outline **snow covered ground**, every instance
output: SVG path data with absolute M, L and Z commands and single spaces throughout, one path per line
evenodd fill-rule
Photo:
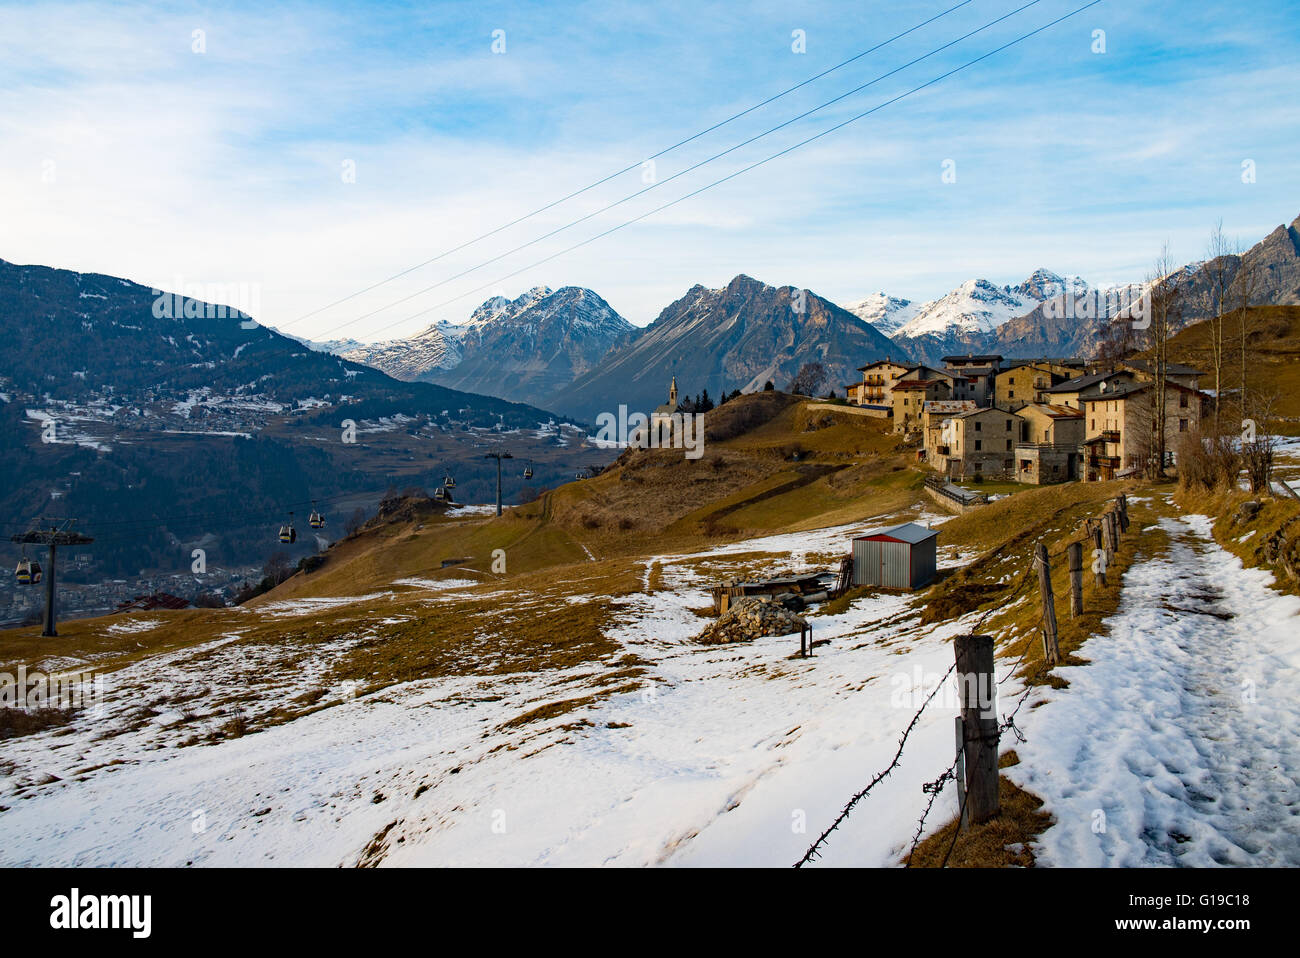
M 896 748 L 896 737 L 923 695 L 952 660 L 945 638 L 958 627 L 919 631 L 907 597 L 878 597 L 840 616 L 815 618 L 815 638 L 831 640 L 810 659 L 791 659 L 798 637 L 766 638 L 746 647 L 700 647 L 689 640 L 705 623 L 690 610 L 707 604 L 710 576 L 696 566 L 765 552 L 775 567 L 803 568 L 806 556 L 841 544 L 854 527 L 756 540 L 692 555 L 660 557 L 661 590 L 622 600 L 614 635 L 647 663 L 644 688 L 598 700 L 549 720 L 506 725 L 540 704 L 591 695 L 591 666 L 507 678 L 463 677 L 413 682 L 350 699 L 344 690 L 329 690 L 330 707 L 241 738 L 177 749 L 179 710 L 167 707 L 137 729 L 139 704 L 160 689 L 187 689 L 198 697 L 178 709 L 202 711 L 207 696 L 253 687 L 267 698 L 278 667 L 284 696 L 301 694 L 330 657 L 366 637 L 365 630 L 312 652 L 310 667 L 279 668 L 276 659 L 288 649 L 244 645 L 235 634 L 207 647 L 155 657 L 111 675 L 104 713 L 77 721 L 71 734 L 30 736 L 7 743 L 8 772 L 0 789 L 0 858 L 6 863 L 127 864 L 355 864 L 382 832 L 371 854 L 387 864 L 791 864 L 842 803 Z M 828 863 L 894 862 L 920 813 L 921 785 L 950 761 L 953 712 L 938 709 L 913 736 L 908 762 L 880 793 L 878 806 L 838 832 Z M 239 617 L 309 615 L 314 604 L 296 600 L 270 604 Z
M 1300 673 L 1300 600 L 1269 589 L 1270 574 L 1243 568 L 1239 560 L 1213 543 L 1206 516 L 1161 519 L 1172 540 L 1169 551 L 1128 571 L 1120 612 L 1109 621 L 1110 635 L 1093 637 L 1083 651 L 1091 665 L 1057 670 L 1071 685 L 1033 713 L 1029 740 L 1017 748 L 1023 763 L 1007 771 L 1011 778 L 1043 798 L 1058 822 L 1044 833 L 1037 852 L 1039 864 L 1080 866 L 1219 865 L 1300 865 L 1300 701 L 1295 694 Z
M 238 631 L 200 647 L 154 656 L 111 675 L 104 710 L 62 729 L 10 740 L 0 769 L 0 864 L 311 865 L 791 865 L 856 790 L 890 762 L 904 726 L 953 660 L 950 639 L 970 623 L 921 627 L 909 596 L 872 596 L 839 615 L 813 617 L 816 655 L 800 660 L 797 636 L 770 637 L 742 646 L 696 646 L 709 584 L 732 565 L 799 571 L 874 522 L 813 532 L 772 536 L 694 553 L 647 559 L 639 572 L 656 589 L 618 599 L 611 633 L 645 670 L 636 689 L 591 661 L 558 671 L 427 678 L 356 697 L 348 688 L 319 688 L 330 662 L 378 634 L 381 618 L 309 649 L 242 642 Z M 1022 710 L 1017 721 L 1028 737 L 1012 776 L 1042 797 L 1057 819 L 1036 850 L 1043 864 L 1300 863 L 1297 841 L 1300 708 L 1292 695 L 1298 664 L 1294 619 L 1300 601 L 1280 596 L 1210 541 L 1203 519 L 1161 520 L 1174 539 L 1169 552 L 1135 568 L 1108 637 L 1093 638 L 1083 652 L 1094 664 L 1067 670 L 1069 689 L 1035 691 L 1047 704 Z M 909 739 L 902 763 L 833 835 L 818 866 L 895 864 L 906 850 L 925 800 L 921 787 L 951 763 L 956 695 L 946 690 L 929 707 Z M 177 748 L 195 729 L 185 714 L 245 694 L 263 712 L 315 689 L 326 707 L 242 737 Z M 341 611 L 361 602 L 452 602 L 467 582 L 433 592 L 412 580 L 415 590 L 336 600 Z M 309 616 L 319 605 L 292 599 L 235 616 L 237 629 L 266 616 Z M 950 787 L 937 801 L 930 828 L 952 818 L 957 803 Z M 161 690 L 180 701 L 142 719 L 139 706 Z M 528 712 L 568 700 L 571 709 L 521 722 Z M 945 548 L 940 566 L 957 567 L 972 558 Z M 603 597 L 563 593 L 563 602 L 606 602 Z M 1006 701 L 1020 692 L 1010 680 L 1000 691 Z M 1107 830 L 1092 831 L 1101 809 Z

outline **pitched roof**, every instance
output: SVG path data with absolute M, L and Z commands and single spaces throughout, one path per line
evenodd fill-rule
M 931 400 L 925 402 L 923 409 L 925 413 L 957 413 L 973 410 L 976 406 L 974 400 Z
M 1187 375 L 1204 376 L 1208 374 L 1203 371 L 1182 364 L 1166 362 L 1166 372 L 1171 375 Z M 1130 359 L 1122 361 L 1122 365 L 1145 372 L 1151 372 L 1151 362 L 1143 359 Z
M 941 357 L 941 361 L 946 363 L 953 362 L 959 362 L 966 363 L 978 361 L 984 363 L 1001 362 L 1002 356 L 998 354 L 968 354 L 963 356 L 959 355 L 947 356 Z
M 986 413 L 997 413 L 1003 415 L 1004 417 L 1019 418 L 1017 413 L 1011 412 L 995 407 L 980 407 L 956 415 L 952 418 L 967 418 Z
M 1076 392 L 1117 376 L 1130 376 L 1130 373 L 1110 371 L 1092 374 L 1074 378 L 1044 390 L 1044 392 L 1065 393 Z
M 1012 365 L 1004 366 L 997 371 L 996 375 L 1001 376 L 1006 373 L 1015 372 L 1023 369 L 1027 367 L 1039 369 L 1043 372 L 1053 375 L 1061 375 L 1052 371 L 1046 362 L 1038 360 L 1021 360 Z
M 913 364 L 905 367 L 905 376 L 914 372 L 921 372 L 936 373 L 940 377 L 948 379 L 953 379 L 957 378 L 953 372 L 922 364 Z
M 1152 385 L 1148 382 L 1130 382 L 1121 384 L 1093 395 L 1080 397 L 1080 402 L 1088 402 L 1105 401 L 1125 398 Z M 1169 383 L 1171 387 L 1177 384 Z
M 1083 411 L 1058 404 L 1042 403 L 1028 403 L 1021 407 L 1022 412 L 1026 409 L 1034 410 L 1056 419 L 1067 419 L 1084 418 Z
M 912 544 L 917 544 L 939 535 L 938 531 L 912 522 L 911 522 L 872 531 L 854 539 L 872 539 L 885 537 Z
M 892 389 L 895 391 L 904 391 L 923 390 L 938 383 L 942 382 L 942 380 L 902 380 L 893 384 Z

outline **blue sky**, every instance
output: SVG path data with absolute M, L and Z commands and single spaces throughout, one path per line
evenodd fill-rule
M 974 0 L 906 37 L 656 161 L 655 190 L 459 279 L 448 278 L 643 188 L 642 168 L 369 293 L 303 319 L 302 315 L 430 258 L 651 154 L 954 6 L 959 0 L 906 4 L 873 2 L 603 3 L 222 4 L 0 3 L 0 259 L 116 274 L 169 289 L 181 283 L 258 284 L 263 321 L 300 335 L 384 338 L 412 333 L 436 319 L 460 321 L 484 298 L 537 286 L 587 285 L 640 325 L 696 283 L 718 287 L 740 272 L 847 302 L 877 290 L 927 300 L 974 276 L 1014 284 L 1040 266 L 1099 282 L 1140 280 L 1166 240 L 1176 261 L 1199 260 L 1214 222 L 1248 245 L 1300 212 L 1299 20 L 1287 3 L 1103 3 L 790 154 L 541 266 L 530 265 L 893 98 L 1085 3 L 1047 0 L 693 173 L 663 184 L 673 173 L 911 61 L 1019 7 L 1027 0 Z M 493 53 L 493 31 L 504 30 L 505 53 Z M 806 53 L 792 50 L 794 30 L 805 32 Z M 1255 182 L 1242 182 L 1243 162 L 1254 161 Z M 1093 52 L 1095 30 L 1105 31 L 1105 53 Z

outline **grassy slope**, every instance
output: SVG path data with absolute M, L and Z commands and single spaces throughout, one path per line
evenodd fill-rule
M 509 508 L 502 517 L 451 518 L 431 510 L 386 523 L 373 523 L 360 534 L 334 544 L 322 569 L 298 575 L 247 605 L 254 611 L 286 600 L 376 595 L 374 599 L 313 615 L 311 628 L 298 630 L 305 642 L 344 633 L 365 617 L 408 615 L 428 633 L 455 626 L 455 617 L 427 603 L 427 592 L 392 584 L 399 578 L 478 580 L 484 585 L 457 594 L 469 600 L 506 582 L 521 595 L 531 590 L 553 591 L 557 580 L 615 596 L 642 588 L 630 561 L 670 549 L 692 549 L 782 528 L 813 528 L 897 509 L 914 500 L 920 476 L 902 467 L 907 458 L 884 422 L 824 412 L 809 415 L 799 401 L 779 393 L 763 393 L 738 399 L 710 413 L 704 457 L 688 461 L 679 450 L 630 450 L 598 478 L 562 485 L 529 505 Z M 42 639 L 34 626 L 0 633 L 0 664 L 32 663 L 52 654 L 91 658 L 98 669 L 112 669 L 143 657 L 240 633 L 243 641 L 268 641 L 299 623 L 248 616 L 242 609 L 145 612 L 65 622 L 56 641 Z M 164 622 L 161 627 L 137 634 L 112 629 L 132 618 Z M 494 572 L 494 550 L 505 550 L 506 573 Z M 595 648 L 599 623 L 593 620 L 582 627 Z M 412 674 L 397 666 L 380 673 Z M 445 559 L 467 560 L 443 569 Z M 541 618 L 563 618 L 553 609 Z M 530 631 L 545 631 L 538 618 Z
M 689 462 L 676 450 L 631 450 L 600 477 L 559 487 L 536 502 L 498 517 L 451 518 L 433 511 L 374 526 L 332 547 L 326 566 L 309 576 L 299 574 L 250 606 L 263 611 L 279 602 L 333 596 L 374 596 L 307 616 L 277 619 L 229 609 L 134 614 L 166 624 L 138 635 L 107 632 L 124 617 L 66 623 L 60 653 L 97 656 L 96 666 L 104 670 L 159 652 L 239 633 L 241 642 L 267 644 L 288 657 L 304 656 L 364 627 L 372 637 L 347 650 L 332 666 L 332 681 L 356 681 L 362 694 L 398 682 L 443 675 L 504 676 L 513 672 L 590 666 L 592 679 L 574 699 L 549 704 L 548 717 L 593 697 L 632 689 L 645 679 L 637 661 L 606 635 L 618 612 L 609 602 L 571 601 L 582 596 L 621 597 L 655 588 L 655 571 L 644 561 L 651 556 L 781 530 L 819 527 L 897 511 L 922 501 L 921 476 L 884 422 L 808 409 L 776 394 L 731 403 L 710 417 L 711 435 L 704 458 Z M 1036 585 L 1022 580 L 1037 540 L 1057 556 L 1085 517 L 1096 515 L 1117 493 L 1141 488 L 1131 482 L 1030 487 L 943 525 L 943 542 L 978 556 L 916 598 L 932 621 L 982 609 L 988 615 L 983 629 L 999 637 L 999 655 L 1021 658 L 1023 675 L 1036 677 L 1042 658 Z M 1078 650 L 1118 603 L 1123 572 L 1142 550 L 1160 547 L 1152 532 L 1139 532 L 1164 503 L 1162 493 L 1131 508 L 1134 523 L 1104 589 L 1085 573 L 1086 616 L 1069 620 L 1065 563 L 1057 558 L 1053 571 L 1062 651 L 1070 663 L 1079 664 Z M 951 864 L 1030 863 L 1006 845 L 1027 842 L 1048 823 L 1035 798 L 1007 784 L 1006 815 L 994 825 L 961 835 Z M 0 662 L 32 662 L 51 653 L 50 643 L 27 629 L 0 634 Z M 484 585 L 457 592 L 453 601 L 432 601 L 430 592 L 393 584 L 403 578 L 481 580 Z M 952 831 L 942 830 L 920 845 L 915 864 L 936 863 L 944 858 Z M 265 721 L 286 721 L 322 706 L 310 697 L 287 705 Z M 492 572 L 493 549 L 505 549 L 507 573 Z M 469 561 L 443 569 L 440 562 L 451 557 Z M 725 560 L 743 567 L 746 555 Z
M 1300 434 L 1300 306 L 1265 306 L 1248 310 L 1247 329 L 1247 385 L 1249 389 L 1279 395 L 1275 411 L 1278 421 L 1275 425 L 1280 433 L 1291 435 Z M 1199 322 L 1183 330 L 1170 341 L 1169 360 L 1193 366 L 1210 374 L 1201 380 L 1201 388 L 1214 389 L 1214 380 L 1210 322 Z M 1238 315 L 1229 314 L 1224 321 L 1227 354 L 1223 368 L 1223 388 L 1226 394 L 1240 388 L 1240 328 Z

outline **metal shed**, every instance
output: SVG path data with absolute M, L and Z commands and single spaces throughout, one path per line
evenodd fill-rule
M 938 531 L 911 522 L 878 530 L 854 539 L 852 543 L 853 563 L 853 585 L 912 590 L 924 587 L 934 579 L 937 566 L 936 552 Z

